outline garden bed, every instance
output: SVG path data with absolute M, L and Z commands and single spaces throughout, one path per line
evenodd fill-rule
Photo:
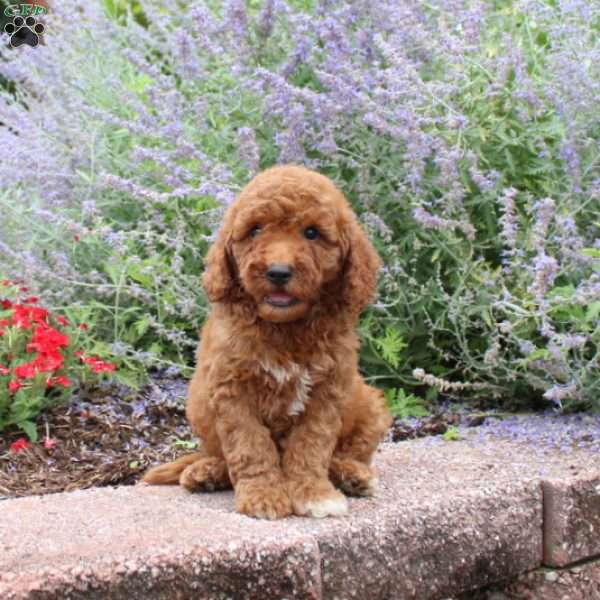
M 55 406 L 48 410 L 38 422 L 39 442 L 34 444 L 25 441 L 20 432 L 8 430 L 0 438 L 0 499 L 4 498 L 69 491 L 99 486 L 134 484 L 151 464 L 168 461 L 194 448 L 196 443 L 185 416 L 185 400 L 187 392 L 187 380 L 154 374 L 149 384 L 137 392 L 122 385 L 108 383 L 75 395 L 75 402 Z M 396 418 L 386 438 L 390 441 L 400 441 L 420 437 L 446 434 L 449 428 L 462 423 L 479 425 L 484 419 L 468 417 L 447 409 L 443 409 L 425 418 L 404 420 Z
M 185 416 L 185 401 L 187 393 L 187 378 L 167 376 L 164 372 L 156 372 L 151 377 L 150 383 L 137 391 L 120 384 L 106 382 L 76 394 L 73 402 L 54 406 L 45 412 L 38 422 L 39 442 L 30 444 L 16 429 L 4 431 L 0 439 L 0 499 L 107 486 L 135 484 L 150 465 L 171 460 L 197 446 Z M 492 439 L 511 439 L 564 453 L 576 448 L 600 452 L 600 414 L 581 413 L 570 415 L 546 413 L 515 414 L 458 409 L 456 405 L 445 403 L 429 416 L 420 418 L 395 418 L 385 440 L 393 443 L 416 438 L 428 438 L 428 444 L 448 443 L 460 439 L 468 439 L 473 444 L 480 444 Z
M 79 394 L 73 403 L 54 406 L 46 412 L 39 421 L 40 442 L 20 449 L 24 440 L 17 431 L 6 431 L 0 438 L 0 498 L 51 493 L 100 486 L 134 483 L 149 464 L 169 460 L 184 452 L 193 442 L 183 407 L 188 384 L 182 379 L 164 379 L 156 376 L 150 384 L 136 393 L 124 386 L 109 384 L 86 391 L 85 396 Z

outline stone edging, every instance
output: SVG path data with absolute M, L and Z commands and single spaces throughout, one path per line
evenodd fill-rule
M 506 442 L 496 442 L 477 448 L 464 441 L 439 445 L 415 442 L 384 446 L 376 459 L 382 485 L 377 498 L 351 500 L 348 517 L 320 520 L 293 518 L 272 522 L 249 519 L 232 511 L 232 492 L 193 496 L 180 489 L 139 486 L 84 491 L 0 502 L 0 599 L 42 598 L 211 598 L 353 598 L 374 600 L 380 598 L 443 598 L 517 576 L 541 565 L 562 566 L 600 552 L 600 494 L 600 472 L 595 455 L 579 452 L 576 456 L 551 458 Z

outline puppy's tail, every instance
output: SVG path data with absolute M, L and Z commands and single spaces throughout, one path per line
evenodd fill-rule
M 172 462 L 162 465 L 157 466 L 152 468 L 143 476 L 142 481 L 149 484 L 158 485 L 169 485 L 178 484 L 180 475 L 185 468 L 199 459 L 206 455 L 202 452 L 197 452 L 191 454 L 185 455 Z

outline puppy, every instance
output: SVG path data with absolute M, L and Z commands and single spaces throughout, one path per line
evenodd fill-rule
M 375 492 L 376 478 L 370 466 L 372 455 L 392 420 L 381 392 L 365 384 L 357 368 L 359 342 L 355 330 L 358 317 L 374 295 L 380 260 L 341 192 L 328 178 L 300 166 L 277 166 L 257 175 L 243 190 L 227 212 L 218 237 L 208 254 L 203 284 L 213 309 L 203 328 L 197 354 L 197 366 L 189 388 L 187 415 L 194 433 L 201 439 L 200 451 L 149 471 L 143 480 L 152 484 L 180 484 L 191 491 L 234 488 L 236 510 L 249 516 L 273 519 L 293 514 L 317 517 L 344 515 L 348 509 L 345 494 L 367 496 Z

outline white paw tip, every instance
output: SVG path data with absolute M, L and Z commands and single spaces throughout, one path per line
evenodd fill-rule
M 367 490 L 367 495 L 371 495 L 369 496 L 375 495 L 376 492 L 378 487 L 379 481 L 377 477 L 373 477 L 368 481 Z
M 333 497 L 318 501 L 307 502 L 305 508 L 307 516 L 318 518 L 323 518 L 329 516 L 341 516 L 347 514 L 348 510 L 348 503 L 345 497 L 340 495 L 339 497 Z

